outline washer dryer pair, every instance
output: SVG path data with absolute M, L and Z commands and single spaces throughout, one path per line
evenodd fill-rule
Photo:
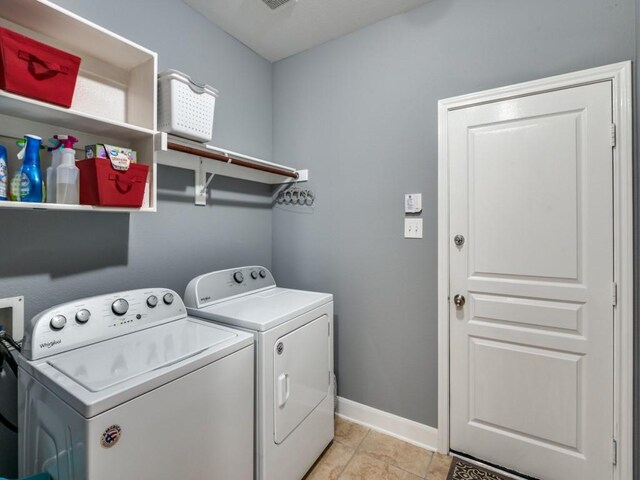
M 190 282 L 185 292 L 185 304 L 190 315 L 233 327 L 253 334 L 256 342 L 255 386 L 256 396 L 256 478 L 260 480 L 300 480 L 334 437 L 333 333 L 333 296 L 329 294 L 279 288 L 270 272 L 265 267 L 253 266 L 214 272 L 197 277 Z

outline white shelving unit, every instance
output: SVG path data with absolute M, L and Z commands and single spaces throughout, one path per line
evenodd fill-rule
M 156 136 L 157 164 L 190 170 L 194 171 L 195 191 L 195 204 L 201 206 L 206 205 L 207 195 L 207 188 L 215 175 L 220 175 L 273 185 L 309 181 L 309 170 L 300 170 L 213 146 L 190 141 L 161 132 Z
M 0 142 L 8 147 L 10 165 L 16 166 L 14 142 L 25 134 L 32 133 L 47 139 L 56 133 L 71 133 L 79 139 L 80 159 L 84 157 L 84 144 L 106 143 L 135 149 L 138 153 L 138 162 L 149 166 L 145 202 L 141 209 L 61 205 L 55 204 L 0 201 L 0 208 L 45 210 L 125 212 L 156 212 L 156 170 L 154 140 L 156 133 L 157 55 L 46 0 L 0 0 L 0 25 L 81 57 L 82 61 L 71 108 L 67 109 L 0 90 Z M 43 172 L 50 162 L 47 154 L 41 155 Z

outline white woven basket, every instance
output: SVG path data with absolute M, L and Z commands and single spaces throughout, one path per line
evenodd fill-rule
M 159 75 L 158 92 L 158 130 L 182 137 L 206 143 L 212 139 L 215 104 L 218 93 L 216 89 L 208 85 L 200 85 L 195 82 L 187 75 L 175 70 L 167 70 Z

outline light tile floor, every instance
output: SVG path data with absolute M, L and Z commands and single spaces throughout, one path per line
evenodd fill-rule
M 335 438 L 304 478 L 304 480 L 414 480 L 420 479 L 437 480 L 445 480 L 451 463 L 450 457 L 435 453 L 340 418 L 336 416 L 335 425 Z

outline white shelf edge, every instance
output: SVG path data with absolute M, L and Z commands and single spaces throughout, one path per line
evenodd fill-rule
M 4 209 L 23 210 L 35 210 L 58 211 L 75 211 L 94 212 L 117 213 L 149 213 L 156 212 L 156 208 L 148 207 L 136 208 L 104 207 L 88 205 L 73 205 L 46 203 L 24 202 L 8 201 L 0 200 L 0 210 Z
M 112 38 L 117 41 L 124 43 L 133 48 L 149 56 L 155 56 L 158 54 L 118 34 L 86 19 L 48 0 L 37 0 L 38 2 L 63 14 L 71 18 L 93 30 L 97 30 L 101 34 Z
M 218 175 L 246 180 L 265 184 L 278 185 L 309 181 L 309 169 L 301 170 L 242 154 L 218 147 L 198 143 L 168 135 L 164 132 L 159 132 L 156 136 L 156 163 L 162 165 L 194 171 L 195 183 L 195 205 L 206 205 L 206 189 L 214 175 Z M 169 150 L 167 144 L 169 140 L 174 143 L 196 148 L 209 150 L 230 157 L 252 162 L 258 165 L 279 168 L 300 175 L 297 179 L 278 174 L 251 169 L 240 165 L 226 164 L 221 161 L 200 157 L 196 155 Z

